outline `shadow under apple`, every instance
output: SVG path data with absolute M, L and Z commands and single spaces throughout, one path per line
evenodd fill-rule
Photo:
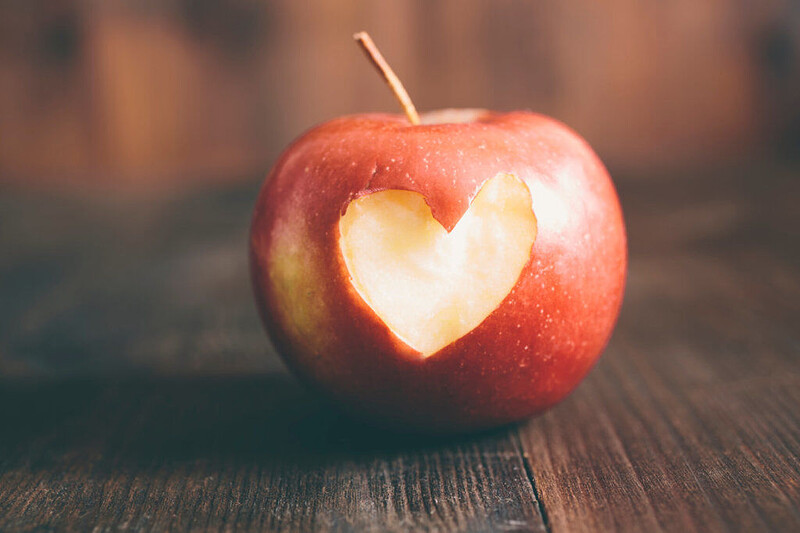
M 500 437 L 506 430 L 459 437 L 430 437 L 392 433 L 370 427 L 352 419 L 306 391 L 286 374 L 277 373 L 250 377 L 172 377 L 90 378 L 53 381 L 0 381 L 0 456 L 7 470 L 24 458 L 32 469 L 52 468 L 58 464 L 92 463 L 94 468 L 113 468 L 158 463 L 177 464 L 204 461 L 258 465 L 281 464 L 316 467 L 347 461 L 363 462 L 395 456 L 406 452 L 421 453 L 444 447 Z

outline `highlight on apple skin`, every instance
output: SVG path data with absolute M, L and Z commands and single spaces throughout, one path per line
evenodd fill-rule
M 280 157 L 259 194 L 251 227 L 250 258 L 255 297 L 266 329 L 281 356 L 301 380 L 351 414 L 394 429 L 442 433 L 484 429 L 524 419 L 557 403 L 576 387 L 597 360 L 611 335 L 622 302 L 627 258 L 625 228 L 618 199 L 607 171 L 586 142 L 558 121 L 530 112 L 495 113 L 481 110 L 446 110 L 422 116 L 422 124 L 412 125 L 402 115 L 368 114 L 339 118 L 316 127 L 296 140 Z

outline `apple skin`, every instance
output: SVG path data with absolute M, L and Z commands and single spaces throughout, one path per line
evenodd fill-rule
M 607 171 L 587 143 L 567 127 L 550 118 L 529 112 L 496 113 L 467 109 L 461 113 L 467 122 L 412 125 L 402 115 L 366 114 L 339 118 L 315 127 L 295 141 L 281 156 L 258 195 L 251 231 L 250 255 L 255 297 L 267 332 L 290 369 L 304 382 L 352 414 L 395 430 L 440 433 L 479 430 L 511 423 L 544 411 L 572 391 L 596 362 L 611 335 L 622 302 L 627 266 L 626 236 L 620 204 Z M 528 186 L 539 230 L 530 257 L 512 291 L 478 327 L 426 359 L 395 336 L 353 288 L 339 246 L 339 220 L 351 199 L 385 189 L 402 189 L 422 193 L 435 219 L 451 231 L 484 182 L 501 172 L 513 173 Z

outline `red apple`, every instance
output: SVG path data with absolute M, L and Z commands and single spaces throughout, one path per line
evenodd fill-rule
M 314 128 L 293 143 L 274 166 L 258 198 L 251 230 L 251 263 L 256 299 L 267 330 L 286 363 L 301 379 L 351 413 L 397 428 L 441 432 L 481 429 L 517 421 L 549 408 L 575 388 L 599 357 L 610 336 L 621 305 L 626 271 L 626 238 L 620 205 L 607 171 L 587 143 L 561 123 L 530 112 L 495 113 L 477 109 L 431 113 L 415 126 L 401 115 L 369 114 L 340 118 Z

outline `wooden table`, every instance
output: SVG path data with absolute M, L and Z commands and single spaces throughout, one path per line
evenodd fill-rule
M 580 388 L 558 408 L 519 426 L 467 437 L 434 440 L 385 435 L 349 421 L 299 388 L 268 348 L 251 300 L 245 255 L 247 226 L 256 186 L 157 196 L 45 194 L 3 187 L 0 196 L 0 530 L 149 531 L 179 530 L 496 531 L 800 531 L 800 174 L 796 165 L 765 164 L 725 171 L 618 179 L 630 233 L 630 274 L 622 317 L 604 357 Z

